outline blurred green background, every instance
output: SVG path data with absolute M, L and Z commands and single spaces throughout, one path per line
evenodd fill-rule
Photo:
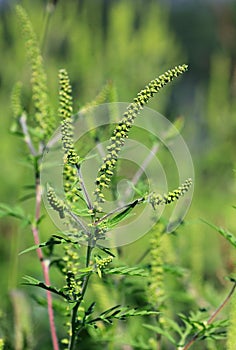
M 202 218 L 211 221 L 236 233 L 235 210 L 231 207 L 236 204 L 235 198 L 236 188 L 235 178 L 236 160 L 236 1 L 132 0 L 76 0 L 58 1 L 19 1 L 27 11 L 42 45 L 51 99 L 57 109 L 57 73 L 60 68 L 65 67 L 71 78 L 76 110 L 93 99 L 107 81 L 111 80 L 116 87 L 118 101 L 130 101 L 147 82 L 173 66 L 184 63 L 189 64 L 189 71 L 154 98 L 149 106 L 173 121 L 180 116 L 184 117 L 185 123 L 182 133 L 191 152 L 195 169 L 195 190 L 193 202 L 184 225 L 172 242 L 173 261 L 188 269 L 191 276 L 191 291 L 198 302 L 205 298 L 212 306 L 217 306 L 230 286 L 224 277 L 235 269 L 235 253 L 223 239 L 198 219 Z M 30 99 L 30 71 L 26 56 L 24 43 L 14 9 L 15 1 L 2 1 L 0 3 L 0 92 L 1 120 L 0 135 L 0 201 L 15 205 L 25 193 L 23 186 L 33 184 L 32 173 L 22 162 L 26 149 L 22 141 L 10 133 L 12 118 L 10 95 L 14 84 L 19 80 L 24 82 L 24 102 L 26 109 Z M 35 293 L 30 288 L 20 287 L 23 275 L 28 274 L 41 278 L 40 267 L 34 252 L 18 257 L 18 252 L 34 243 L 29 229 L 20 226 L 16 220 L 5 218 L 0 220 L 0 299 L 1 319 L 5 319 L 8 313 L 13 319 L 14 293 L 23 292 L 22 296 Z M 33 331 L 36 344 L 40 344 L 48 333 L 47 316 L 43 308 L 33 304 Z M 137 251 L 142 249 L 142 242 L 124 248 L 124 255 L 131 266 Z M 47 219 L 44 227 L 43 238 L 47 238 L 56 228 Z M 31 213 L 33 201 L 29 200 L 24 205 Z M 45 342 L 43 349 L 50 349 L 50 340 Z M 180 311 L 177 301 L 173 308 L 176 313 Z M 45 40 L 41 36 L 48 25 Z M 26 309 L 31 304 L 26 297 Z

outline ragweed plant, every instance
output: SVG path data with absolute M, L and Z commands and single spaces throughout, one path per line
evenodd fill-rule
M 66 196 L 63 201 L 57 196 L 54 188 L 47 186 L 47 199 L 52 209 L 56 211 L 61 219 L 65 217 L 68 223 L 71 219 L 76 222 L 78 229 L 69 234 L 72 247 L 79 249 L 77 239 L 83 236 L 87 241 L 87 250 L 84 268 L 77 266 L 73 272 L 72 268 L 73 264 L 66 274 L 67 287 L 53 291 L 63 297 L 72 305 L 70 326 L 68 340 L 64 339 L 63 343 L 68 345 L 68 349 L 73 349 L 82 330 L 90 325 L 95 325 L 98 321 L 109 322 L 114 318 L 125 319 L 130 316 L 156 313 L 156 310 L 128 310 L 123 311 L 117 306 L 101 313 L 99 317 L 91 318 L 95 307 L 95 303 L 91 304 L 88 309 L 83 308 L 85 293 L 88 287 L 89 281 L 94 273 L 101 277 L 109 271 L 108 267 L 112 260 L 113 254 L 110 249 L 102 248 L 97 242 L 102 239 L 106 241 L 106 235 L 116 223 L 124 220 L 136 205 L 147 202 L 155 208 L 160 205 L 172 203 L 185 193 L 191 185 L 191 179 L 187 179 L 179 188 L 164 195 L 159 195 L 155 193 L 148 193 L 141 197 L 110 212 L 104 214 L 100 205 L 106 201 L 103 189 L 109 190 L 110 184 L 121 148 L 124 144 L 135 118 L 145 103 L 162 87 L 187 69 L 186 64 L 168 71 L 157 79 L 152 81 L 129 106 L 122 119 L 116 127 L 110 139 L 110 144 L 107 148 L 107 154 L 104 158 L 103 163 L 98 172 L 98 176 L 95 181 L 94 198 L 87 190 L 80 170 L 81 164 L 84 160 L 76 152 L 74 143 L 71 87 L 66 70 L 59 71 L 59 114 L 61 118 L 61 140 L 64 166 L 63 175 L 66 186 Z M 87 215 L 89 219 L 85 224 L 82 220 L 84 209 L 87 209 Z M 109 256 L 98 257 L 95 249 L 99 249 Z M 66 244 L 70 243 L 68 237 Z M 49 289 L 45 284 L 43 288 Z M 62 236 L 60 241 L 64 243 Z M 67 256 L 66 261 L 70 262 Z M 54 290 L 50 287 L 50 291 Z
M 21 219 L 25 225 L 30 225 L 35 244 L 23 252 L 36 249 L 43 273 L 42 281 L 29 276 L 25 276 L 25 284 L 33 285 L 46 290 L 50 330 L 54 350 L 60 349 L 56 333 L 53 309 L 57 310 L 64 326 L 64 334 L 60 335 L 61 346 L 68 350 L 79 348 L 89 348 L 93 342 L 98 350 L 108 343 L 109 349 L 116 349 L 121 342 L 118 335 L 122 329 L 122 321 L 129 322 L 129 317 L 140 316 L 142 329 L 150 331 L 143 341 L 137 333 L 135 337 L 122 341 L 134 348 L 152 350 L 170 343 L 180 350 L 186 350 L 197 341 L 207 339 L 223 339 L 226 335 L 227 320 L 214 321 L 235 290 L 235 278 L 230 278 L 234 284 L 229 294 L 217 310 L 209 317 L 203 312 L 191 312 L 187 315 L 181 313 L 172 320 L 165 315 L 168 305 L 165 287 L 165 274 L 170 273 L 174 278 L 184 275 L 180 268 L 166 264 L 162 243 L 167 231 L 164 221 L 158 222 L 149 233 L 150 248 L 141 256 L 148 256 L 148 264 L 141 258 L 130 267 L 122 263 L 122 249 L 111 249 L 106 247 L 107 236 L 121 223 L 125 223 L 134 212 L 134 208 L 139 208 L 145 203 L 157 212 L 160 206 L 169 205 L 183 197 L 192 184 L 192 179 L 187 179 L 177 188 L 164 194 L 153 191 L 138 191 L 140 176 L 133 182 L 137 197 L 105 213 L 104 207 L 111 197 L 116 197 L 116 172 L 122 150 L 138 115 L 153 96 L 159 92 L 162 88 L 187 70 L 187 65 L 181 65 L 169 70 L 152 81 L 139 92 L 120 119 L 111 134 L 107 148 L 99 150 L 103 158 L 99 166 L 92 193 L 88 190 L 81 168 L 88 159 L 80 153 L 81 148 L 75 142 L 74 122 L 79 118 L 79 114 L 74 114 L 71 83 L 67 72 L 64 68 L 59 71 L 58 113 L 52 110 L 41 51 L 31 23 L 26 13 L 21 7 L 17 5 L 17 12 L 26 42 L 26 49 L 32 72 L 32 88 L 31 101 L 28 108 L 24 108 L 21 97 L 22 84 L 17 83 L 12 94 L 12 103 L 14 118 L 12 132 L 21 136 L 28 149 L 27 159 L 33 169 L 34 185 L 35 215 L 28 215 L 20 208 L 1 205 L 1 215 L 5 214 Z M 49 207 L 65 225 L 65 230 L 49 236 L 46 242 L 41 242 L 39 235 L 43 218 L 41 214 L 42 190 L 40 184 L 43 154 L 48 151 L 47 146 L 55 127 L 60 124 L 60 131 L 63 168 L 62 172 L 64 196 L 62 197 L 52 183 L 47 183 L 44 189 Z M 92 101 L 80 109 L 81 114 L 90 111 L 99 104 L 116 100 L 116 90 L 110 81 Z M 233 349 L 235 341 L 235 308 L 231 309 L 228 348 Z M 93 130 L 89 131 L 94 145 L 99 146 L 99 141 L 105 130 Z M 220 233 L 235 246 L 235 237 L 227 231 L 217 228 Z M 51 284 L 50 274 L 53 278 L 53 267 L 60 272 L 60 278 Z M 8 341 L 5 337 L 0 339 L 0 348 Z M 18 313 L 17 325 L 23 322 Z M 82 247 L 81 240 L 87 244 Z M 24 334 L 25 328 L 19 327 Z M 30 342 L 33 337 L 30 332 Z
M 35 214 L 33 218 L 25 217 L 23 213 L 11 212 L 16 216 L 27 221 L 31 226 L 35 245 L 24 252 L 36 249 L 42 268 L 44 276 L 44 281 L 40 281 L 28 276 L 24 279 L 26 284 L 37 286 L 46 290 L 51 333 L 54 350 L 59 349 L 54 320 L 52 298 L 52 293 L 63 300 L 63 315 L 66 327 L 66 334 L 61 341 L 65 349 L 72 350 L 81 342 L 83 332 L 93 332 L 97 329 L 100 335 L 106 326 L 136 316 L 147 317 L 151 315 L 157 316 L 163 303 L 163 269 L 161 257 L 157 253 L 161 251 L 160 241 L 162 232 L 154 233 L 152 244 L 158 243 L 151 253 L 152 261 L 149 282 L 151 297 L 146 307 L 137 307 L 122 306 L 116 303 L 104 310 L 96 309 L 96 300 L 90 301 L 89 290 L 90 283 L 97 278 L 105 281 L 111 276 L 123 276 L 115 282 L 122 284 L 123 278 L 136 276 L 147 277 L 147 272 L 139 266 L 135 267 L 123 266 L 116 262 L 117 251 L 105 247 L 106 237 L 118 223 L 125 221 L 137 206 L 147 203 L 155 210 L 160 206 L 170 204 L 177 200 L 186 193 L 192 184 L 192 180 L 188 179 L 176 189 L 164 194 L 148 191 L 131 201 L 105 213 L 103 207 L 107 200 L 108 192 L 114 190 L 111 183 L 117 180 L 115 174 L 121 150 L 125 144 L 135 120 L 149 100 L 165 86 L 187 70 L 187 65 L 181 65 L 167 71 L 146 85 L 137 95 L 127 109 L 113 130 L 94 184 L 94 191 L 90 193 L 82 176 L 81 167 L 83 163 L 87 161 L 77 150 L 75 142 L 74 123 L 76 116 L 73 111 L 72 89 L 67 71 L 63 68 L 59 72 L 59 98 L 58 119 L 55 118 L 56 113 L 52 111 L 47 85 L 47 80 L 42 57 L 36 36 L 26 13 L 21 7 L 17 5 L 17 14 L 22 26 L 25 38 L 28 56 L 32 71 L 32 100 L 29 112 L 23 108 L 20 96 L 21 87 L 18 83 L 13 91 L 12 102 L 15 120 L 13 131 L 22 136 L 29 150 L 29 159 L 33 166 L 35 182 Z M 57 190 L 49 182 L 44 189 L 50 207 L 57 214 L 59 219 L 64 220 L 67 230 L 51 236 L 46 242 L 40 242 L 41 204 L 42 194 L 39 182 L 43 155 L 47 148 L 47 143 L 53 133 L 55 125 L 60 123 L 61 148 L 63 155 L 63 177 L 64 197 L 62 198 L 57 194 Z M 115 91 L 110 82 L 92 102 L 84 107 L 82 111 L 91 109 L 96 105 L 106 99 L 110 102 L 114 97 Z M 56 266 L 61 273 L 62 281 L 59 287 L 51 284 L 49 274 L 51 266 Z M 91 131 L 95 145 L 99 140 L 99 133 Z M 86 244 L 85 248 L 80 245 L 81 236 Z M 60 254 L 56 252 L 58 245 L 61 249 Z M 114 295 L 115 300 L 120 298 Z M 100 245 L 101 240 L 105 243 Z

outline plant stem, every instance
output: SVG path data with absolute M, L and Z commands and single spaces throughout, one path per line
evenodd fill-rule
M 24 140 L 28 147 L 30 152 L 33 156 L 36 156 L 37 154 L 31 139 L 29 134 L 26 122 L 26 115 L 24 112 L 19 119 L 19 122 L 21 126 L 23 134 L 24 134 Z
M 55 9 L 55 5 L 51 3 L 47 2 L 49 3 L 46 6 L 45 13 L 44 26 L 41 41 L 41 51 L 43 52 L 45 48 L 46 40 L 46 39 L 48 32 L 50 20 Z
M 39 175 L 37 169 L 36 171 L 36 176 L 35 189 L 36 193 L 35 212 L 35 221 L 32 225 L 31 229 L 33 234 L 35 244 L 38 245 L 40 244 L 38 225 L 38 222 L 40 218 L 41 200 L 42 199 L 41 194 Z M 51 335 L 53 347 L 53 350 L 59 350 L 58 340 L 57 337 L 54 319 L 51 291 L 46 291 L 47 301 L 48 312 L 50 328 Z M 44 279 L 46 285 L 50 285 L 49 268 L 49 261 L 44 259 L 43 253 L 41 248 L 37 248 L 37 254 L 42 268 Z
M 224 300 L 220 305 L 213 313 L 209 319 L 207 320 L 207 324 L 211 324 L 214 320 L 216 317 L 221 311 L 225 306 L 230 299 L 234 292 L 236 287 L 236 283 L 234 283 L 234 284 L 230 291 Z M 188 350 L 198 338 L 199 337 L 199 333 L 198 331 L 190 340 L 182 349 L 183 350 Z
M 24 136 L 24 140 L 28 148 L 31 155 L 35 157 L 34 169 L 35 171 L 35 212 L 34 221 L 31 226 L 31 230 L 33 235 L 35 246 L 40 244 L 38 224 L 40 217 L 42 196 L 41 193 L 40 183 L 39 160 L 36 158 L 37 154 L 28 131 L 27 124 L 26 115 L 23 113 L 19 120 Z M 51 291 L 46 291 L 47 303 L 49 322 L 52 341 L 53 346 L 53 350 L 59 350 L 59 348 L 54 319 L 54 315 L 53 311 Z M 37 248 L 36 251 L 42 268 L 44 279 L 45 284 L 50 286 L 49 267 L 49 261 L 44 259 L 43 253 L 41 248 Z
M 76 317 L 77 319 L 77 313 L 86 292 L 90 276 L 91 276 L 91 272 L 84 277 L 83 283 L 81 288 L 81 292 L 79 298 L 79 300 L 75 305 L 72 310 L 71 323 L 71 335 L 68 350 L 73 350 L 74 348 L 75 343 L 77 335 L 78 335 L 77 322 Z M 87 249 L 86 262 L 86 267 L 90 266 L 89 265 L 91 254 L 93 249 L 94 248 L 88 245 Z
M 148 155 L 143 162 L 140 167 L 134 175 L 131 181 L 132 185 L 135 186 L 137 186 L 136 185 L 147 168 L 150 162 L 155 156 L 161 144 L 155 143 L 150 151 Z M 132 189 L 131 187 L 128 187 L 126 191 L 125 190 L 124 198 L 128 198 L 130 196 Z
M 92 209 L 92 203 L 87 190 L 85 185 L 83 179 L 81 171 L 80 165 L 76 164 L 76 167 L 79 179 L 80 179 L 80 183 L 86 202 L 86 203 L 88 207 L 88 209 Z
M 215 311 L 208 320 L 207 323 L 210 324 L 212 323 L 215 318 L 225 306 L 230 299 L 234 292 L 236 287 L 236 283 L 235 282 L 229 293 L 225 299 Z

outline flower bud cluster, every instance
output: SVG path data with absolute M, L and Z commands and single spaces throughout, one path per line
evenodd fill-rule
M 110 256 L 102 259 L 100 259 L 96 257 L 95 262 L 96 260 L 96 267 L 100 269 L 101 270 L 105 268 L 108 264 L 112 262 L 113 258 Z
M 48 185 L 47 188 L 47 198 L 49 203 L 51 207 L 59 213 L 60 218 L 65 218 L 64 209 L 65 211 L 65 205 L 63 201 L 57 197 L 57 196 L 54 190 L 51 186 Z

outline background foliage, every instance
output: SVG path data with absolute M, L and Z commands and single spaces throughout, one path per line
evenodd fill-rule
M 227 227 L 232 232 L 236 232 L 235 211 L 231 206 L 235 204 L 235 150 L 236 112 L 235 98 L 236 92 L 236 47 L 235 43 L 236 21 L 236 2 L 189 1 L 119 0 L 35 1 L 24 0 L 20 2 L 28 12 L 37 34 L 42 43 L 46 69 L 49 79 L 50 96 L 57 110 L 57 73 L 62 66 L 67 69 L 71 78 L 75 103 L 75 110 L 92 100 L 106 82 L 110 80 L 116 85 L 117 101 L 129 101 L 144 84 L 170 67 L 185 62 L 189 63 L 190 69 L 183 79 L 169 86 L 149 105 L 172 120 L 182 115 L 185 121 L 183 134 L 191 152 L 195 166 L 196 178 L 194 199 L 184 225 L 178 230 L 178 234 L 167 240 L 164 249 L 168 261 L 186 269 L 186 285 L 178 285 L 178 280 L 167 278 L 166 287 L 171 315 L 200 307 L 212 310 L 219 304 L 229 288 L 229 283 L 224 277 L 234 271 L 235 253 L 227 242 L 198 218 L 203 218 L 220 226 Z M 32 183 L 32 172 L 21 162 L 26 151 L 19 139 L 8 133 L 12 125 L 12 113 L 10 107 L 10 95 L 16 81 L 21 80 L 24 84 L 24 104 L 28 109 L 31 93 L 29 81 L 30 73 L 26 57 L 24 44 L 14 10 L 14 2 L 1 1 L 0 30 L 1 35 L 0 48 L 0 103 L 1 107 L 0 150 L 0 189 L 1 201 L 14 205 L 28 193 L 22 186 Z M 18 257 L 18 252 L 33 244 L 30 230 L 19 225 L 17 221 L 4 218 L 0 223 L 1 280 L 0 284 L 2 331 L 19 325 L 36 348 L 51 349 L 46 311 L 33 300 L 37 297 L 44 294 L 26 287 L 20 287 L 23 275 L 34 275 L 40 279 L 41 271 L 34 252 Z M 122 259 L 131 265 L 138 259 L 147 239 L 146 237 L 122 249 Z M 101 284 L 95 282 L 93 291 L 101 295 L 100 302 L 109 305 L 110 297 Z M 56 230 L 48 218 L 43 225 L 44 240 Z M 139 325 L 137 320 L 130 324 L 128 341 L 137 335 Z M 31 199 L 24 203 L 25 209 L 31 211 Z M 48 12 L 53 3 L 57 4 L 52 14 Z M 206 349 L 217 349 L 216 345 L 208 344 Z M 47 35 L 43 38 L 44 29 L 48 24 Z M 23 315 L 20 321 L 17 315 Z

